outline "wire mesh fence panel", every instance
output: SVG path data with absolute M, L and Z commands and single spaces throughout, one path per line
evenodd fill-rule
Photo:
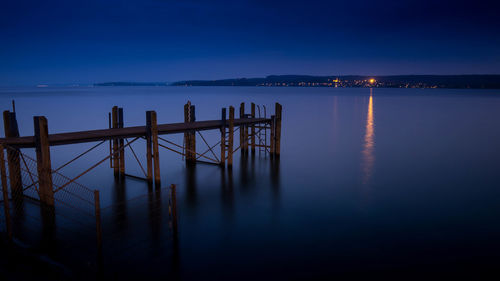
M 10 215 L 10 224 L 13 238 L 29 246 L 35 251 L 45 254 L 84 274 L 95 271 L 104 264 L 118 265 L 129 258 L 147 257 L 151 252 L 160 252 L 171 256 L 174 229 L 172 206 L 171 187 L 150 189 L 148 193 L 101 208 L 97 193 L 84 185 L 54 170 L 50 170 L 51 190 L 41 191 L 37 159 L 13 147 L 4 146 L 5 150 L 3 161 L 5 165 L 5 182 L 1 187 L 5 189 L 0 198 L 6 201 L 5 208 L 3 202 L 0 213 L 0 231 L 5 232 L 7 228 L 6 213 Z
M 50 171 L 52 189 L 45 193 L 40 190 L 39 173 L 36 159 L 12 147 L 4 146 L 5 152 L 2 160 L 5 165 L 3 172 L 6 180 L 2 184 L 4 191 L 1 198 L 6 201 L 6 205 L 2 200 L 1 222 L 1 230 L 5 232 L 7 227 L 6 212 L 10 217 L 9 224 L 12 230 L 12 237 L 26 245 L 34 251 L 45 254 L 52 258 L 76 265 L 83 264 L 94 267 L 96 263 L 97 248 L 96 243 L 96 223 L 94 191 L 83 185 L 55 171 Z

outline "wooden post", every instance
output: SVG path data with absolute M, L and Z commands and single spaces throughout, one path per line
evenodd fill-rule
M 191 140 L 190 147 L 190 151 L 191 149 L 190 156 L 191 154 L 190 160 L 191 162 L 195 162 L 196 160 L 196 132 L 197 131 L 193 130 L 191 131 L 190 132 L 190 142 Z M 191 104 L 190 113 L 189 123 L 195 122 L 196 118 L 195 111 L 195 106 Z
M 221 133 L 221 142 L 220 146 L 221 150 L 220 155 L 220 165 L 224 166 L 225 165 L 225 161 L 226 141 L 226 108 L 222 108 L 222 113 L 221 111 L 222 117 L 221 116 L 222 124 L 220 131 Z
M 251 146 L 252 154 L 255 154 L 256 142 L 255 128 L 255 124 L 252 124 L 251 127 Z M 251 117 L 254 118 L 255 118 L 255 105 L 252 101 L 251 106 Z
M 119 142 L 119 147 L 121 148 L 119 152 L 119 169 L 120 177 L 125 177 L 125 154 L 124 139 L 120 137 Z M 123 113 L 123 108 L 118 108 L 118 128 L 123 128 L 124 126 Z
M 39 183 L 39 189 L 40 199 L 43 204 L 50 206 L 54 206 L 54 198 L 52 180 L 52 173 L 50 155 L 50 149 L 48 137 L 48 126 L 47 119 L 43 116 L 34 116 L 34 126 L 37 166 L 38 175 Z
M 281 129 L 282 112 L 282 108 L 281 104 L 277 103 L 275 105 L 275 112 L 276 116 L 275 121 L 276 122 L 275 127 L 275 154 L 278 158 L 280 154 Z
M 234 127 L 234 108 L 235 107 L 231 106 L 229 108 L 229 115 L 228 142 L 228 148 L 227 146 L 228 152 L 228 157 L 227 161 L 228 167 L 232 167 L 233 157 L 233 147 Z
M 23 190 L 21 170 L 20 163 L 20 155 L 18 149 L 7 149 L 7 159 L 9 172 L 9 176 L 11 191 L 12 198 L 15 200 L 22 200 Z M 14 112 L 4 111 L 3 113 L 5 138 L 15 137 L 19 137 L 18 124 L 17 125 L 16 115 Z
M 113 138 L 113 162 L 114 174 L 115 178 L 118 178 L 119 176 L 120 159 L 119 154 L 119 142 L 117 138 Z M 115 106 L 112 109 L 112 125 L 114 129 L 118 128 L 118 108 L 119 107 Z
M 155 187 L 160 187 L 161 185 L 160 169 L 159 160 L 159 154 L 158 137 L 157 116 L 155 111 L 150 111 L 151 117 L 151 134 L 152 144 L 154 167 L 154 171 Z
M 6 227 L 7 232 L 9 240 L 13 239 L 12 238 L 12 226 L 10 216 L 10 207 L 8 195 L 7 178 L 5 163 L 4 154 L 4 148 L 2 144 L 0 144 L 0 175 L 2 187 L 3 202 L 4 206 L 4 211 Z
M 110 164 L 110 168 L 113 168 L 113 146 L 112 144 L 113 142 L 110 138 L 109 142 L 109 146 Z M 108 128 L 111 129 L 112 127 L 112 121 L 111 112 L 108 112 Z
M 273 115 L 271 116 L 270 133 L 270 153 L 271 157 L 273 157 L 275 153 L 275 123 L 276 123 L 275 119 L 275 115 Z
M 94 200 L 95 209 L 96 229 L 96 234 L 98 251 L 101 252 L 102 248 L 102 229 L 101 222 L 100 203 L 99 191 L 94 189 Z
M 153 111 L 147 111 L 146 114 L 146 141 L 147 149 L 146 153 L 147 161 L 147 175 L 148 183 L 152 185 L 153 179 L 153 164 L 152 155 L 153 157 L 152 150 L 152 138 L 151 113 Z
M 190 157 L 190 147 L 191 143 L 190 136 L 189 132 L 185 132 L 184 135 L 184 148 L 185 146 L 184 152 L 186 161 L 189 161 Z M 184 106 L 184 121 L 185 123 L 189 123 L 190 119 L 190 115 L 191 103 L 189 100 Z
M 246 152 L 245 149 L 246 149 L 245 142 L 245 134 L 246 128 L 244 124 L 240 125 L 240 147 L 241 155 L 244 156 Z M 244 102 L 240 104 L 240 109 L 239 118 L 242 119 L 244 118 L 245 107 L 245 103 Z

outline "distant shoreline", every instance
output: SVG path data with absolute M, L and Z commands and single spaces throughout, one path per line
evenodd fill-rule
M 273 75 L 262 78 L 244 78 L 213 80 L 187 80 L 170 83 L 164 82 L 113 82 L 95 83 L 94 86 L 260 86 L 283 87 L 327 87 L 350 88 L 368 87 L 373 88 L 439 88 L 462 89 L 500 89 L 500 75 L 404 75 L 382 76 L 362 76 L 358 75 L 336 76 L 283 75 Z

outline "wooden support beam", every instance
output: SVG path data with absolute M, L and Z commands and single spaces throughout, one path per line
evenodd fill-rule
M 220 161 L 220 165 L 223 166 L 225 165 L 226 139 L 226 116 L 227 116 L 226 112 L 226 108 L 222 108 L 221 115 L 221 119 L 223 126 L 222 124 L 220 131 L 221 135 L 220 150 L 221 148 L 220 156 L 221 160 Z
M 118 178 L 119 176 L 120 159 L 119 154 L 119 141 L 117 138 L 113 138 L 113 154 L 112 152 L 113 164 L 114 174 L 115 178 Z M 112 125 L 113 129 L 118 129 L 118 108 L 119 107 L 115 106 L 112 109 Z
M 154 175 L 155 187 L 160 187 L 161 185 L 160 169 L 159 158 L 158 134 L 157 117 L 156 112 L 154 111 L 150 111 L 151 119 L 151 135 L 152 143 L 154 171 Z
M 256 134 L 255 128 L 255 124 L 252 124 L 251 127 L 251 146 L 252 154 L 255 154 L 256 142 L 256 137 L 255 132 Z M 255 105 L 252 101 L 251 106 L 251 117 L 253 118 L 257 117 L 255 115 Z
M 119 174 L 122 179 L 125 175 L 125 156 L 124 139 L 120 137 L 119 142 L 119 147 L 121 148 L 119 154 Z M 118 108 L 118 128 L 124 128 L 123 109 L 124 108 Z
M 47 119 L 43 116 L 34 116 L 34 128 L 36 149 L 37 167 L 39 183 L 39 194 L 41 203 L 47 206 L 54 206 L 54 196 L 52 180 L 52 173 L 50 155 L 50 148 L 48 138 L 48 126 Z
M 229 109 L 229 117 L 228 136 L 228 140 L 227 153 L 228 151 L 227 163 L 228 167 L 232 167 L 233 159 L 233 147 L 234 127 L 234 107 L 230 106 Z
M 12 198 L 17 201 L 22 200 L 23 194 L 23 190 L 21 170 L 20 161 L 20 153 L 18 149 L 7 149 L 7 160 L 9 172 L 9 176 L 11 191 Z M 17 125 L 16 114 L 13 112 L 5 111 L 3 112 L 4 126 L 4 131 L 6 138 L 12 138 L 19 137 L 18 124 Z
M 153 184 L 153 164 L 152 155 L 153 157 L 152 150 L 152 136 L 151 115 L 151 111 L 147 111 L 146 114 L 146 142 L 147 148 L 146 152 L 147 162 L 147 179 L 149 184 Z
M 12 227 L 10 215 L 10 205 L 8 196 L 7 177 L 6 169 L 5 165 L 4 148 L 2 144 L 0 144 L 0 176 L 2 188 L 3 202 L 6 228 L 9 240 L 13 239 L 12 238 Z
M 277 103 L 275 105 L 275 112 L 276 116 L 275 121 L 276 121 L 275 128 L 275 154 L 278 158 L 280 154 L 281 130 L 282 112 L 282 108 L 281 104 Z

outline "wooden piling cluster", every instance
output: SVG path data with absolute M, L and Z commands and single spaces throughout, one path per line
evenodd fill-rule
M 17 123 L 15 110 L 3 112 L 5 138 L 0 138 L 0 175 L 8 235 L 12 237 L 12 227 L 10 215 L 7 176 L 9 180 L 12 200 L 23 200 L 23 188 L 21 162 L 22 156 L 20 148 L 35 148 L 38 179 L 33 185 L 38 184 L 39 199 L 43 209 L 51 211 L 54 216 L 54 188 L 52 176 L 54 172 L 51 167 L 50 146 L 76 143 L 80 143 L 110 140 L 110 151 L 108 156 L 75 178 L 66 183 L 65 186 L 109 158 L 116 179 L 122 179 L 125 175 L 125 147 L 129 146 L 138 162 L 140 162 L 130 145 L 135 139 L 144 138 L 146 142 L 146 152 L 147 172 L 141 167 L 146 175 L 146 180 L 157 187 L 161 186 L 159 151 L 159 144 L 160 134 L 184 133 L 184 146 L 175 145 L 184 149 L 181 154 L 185 157 L 187 163 L 195 163 L 204 155 L 196 152 L 196 134 L 199 133 L 216 159 L 216 153 L 210 147 L 200 131 L 220 129 L 220 157 L 217 164 L 231 168 L 233 164 L 233 153 L 241 148 L 241 157 L 247 157 L 250 147 L 253 155 L 257 147 L 269 152 L 272 157 L 279 157 L 281 144 L 282 105 L 275 103 L 275 114 L 269 118 L 260 116 L 256 116 L 256 105 L 251 103 L 249 115 L 245 113 L 245 103 L 240 104 L 239 119 L 235 119 L 235 109 L 232 105 L 228 108 L 222 108 L 220 120 L 196 121 L 195 106 L 188 101 L 184 106 L 184 123 L 158 124 L 156 111 L 146 111 L 146 125 L 126 128 L 124 122 L 123 108 L 114 106 L 108 116 L 109 120 L 108 129 L 57 134 L 49 134 L 47 118 L 43 116 L 34 116 L 34 136 L 20 137 Z M 102 233 L 99 191 L 94 191 L 94 206 L 98 248 L 102 248 Z M 171 185 L 173 225 L 177 229 L 175 191 L 175 185 Z M 239 145 L 235 150 L 234 133 L 239 127 L 240 133 Z M 263 134 L 265 139 L 261 140 L 260 130 L 270 131 L 269 145 L 267 145 L 267 133 Z M 130 144 L 127 138 L 135 138 Z
M 184 133 L 184 145 L 182 154 L 188 163 L 195 163 L 201 157 L 207 157 L 196 152 L 196 133 L 205 130 L 219 129 L 221 134 L 220 145 L 220 158 L 216 164 L 231 167 L 233 163 L 233 155 L 236 150 L 241 149 L 241 156 L 247 156 L 250 146 L 253 155 L 256 147 L 264 147 L 273 156 L 279 156 L 280 150 L 282 107 L 276 102 L 275 113 L 271 118 L 256 116 L 256 106 L 252 102 L 250 108 L 250 114 L 245 114 L 245 103 L 240 104 L 239 119 L 235 119 L 235 108 L 231 106 L 227 108 L 222 108 L 221 120 L 196 121 L 195 106 L 188 101 L 184 106 L 184 123 L 157 124 L 157 116 L 155 111 L 146 111 L 146 125 L 125 128 L 123 109 L 115 105 L 108 115 L 109 119 L 109 129 L 56 134 L 49 134 L 47 120 L 44 116 L 34 116 L 34 137 L 19 137 L 18 127 L 15 112 L 3 111 L 5 134 L 6 138 L 0 138 L 0 143 L 11 147 L 7 151 L 7 163 L 12 197 L 21 196 L 23 191 L 19 148 L 30 147 L 36 148 L 37 156 L 37 169 L 41 194 L 40 199 L 44 204 L 53 205 L 52 169 L 50 159 L 50 146 L 66 144 L 110 140 L 110 153 L 108 157 L 117 179 L 125 177 L 125 147 L 130 144 L 127 138 L 144 138 L 146 142 L 147 181 L 157 186 L 161 185 L 159 153 L 159 134 L 167 134 Z M 270 144 L 261 145 L 257 139 L 261 130 L 270 130 Z M 239 147 L 234 148 L 234 135 L 237 126 L 240 131 Z M 210 146 L 209 151 L 217 157 Z

